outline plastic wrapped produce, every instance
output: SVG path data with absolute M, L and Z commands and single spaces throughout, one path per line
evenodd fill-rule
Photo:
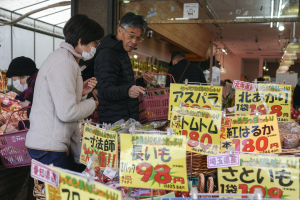
M 283 147 L 287 149 L 289 149 L 297 147 L 299 144 L 299 138 L 297 134 L 291 134 L 284 136 L 283 143 Z

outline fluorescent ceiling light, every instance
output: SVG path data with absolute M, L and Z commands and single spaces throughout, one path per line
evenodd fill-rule
M 123 0 L 123 3 L 130 3 L 130 0 Z

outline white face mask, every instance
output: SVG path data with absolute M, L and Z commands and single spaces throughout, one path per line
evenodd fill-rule
M 15 80 L 17 81 L 13 81 L 13 86 L 18 90 L 22 92 L 27 89 L 28 89 L 28 84 L 26 84 L 22 85 L 20 82 L 20 80 Z
M 96 48 L 94 47 L 92 47 L 89 45 L 91 47 L 91 51 L 89 53 L 84 51 L 82 47 L 81 45 L 81 47 L 83 51 L 82 54 L 82 58 L 84 61 L 89 60 L 93 58 L 96 52 Z

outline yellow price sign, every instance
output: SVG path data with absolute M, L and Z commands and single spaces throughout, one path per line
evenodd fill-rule
M 59 169 L 55 167 L 49 167 L 60 174 L 59 188 L 56 188 L 46 183 L 45 185 L 46 191 L 46 199 L 51 200 L 64 200 L 75 199 L 104 200 L 121 200 L 122 198 L 121 192 L 119 190 L 113 189 L 103 184 L 94 181 L 90 184 L 87 179 L 78 173 L 72 173 L 70 170 L 69 172 Z
M 162 189 L 184 191 L 188 191 L 188 184 L 186 168 L 186 137 L 173 135 L 171 137 L 160 135 L 154 135 L 136 134 L 132 136 L 129 134 L 121 134 L 120 137 L 121 144 L 120 177 L 120 186 L 143 188 Z
M 237 89 L 235 97 L 235 112 L 238 113 L 251 114 L 255 113 L 255 110 L 262 114 L 276 114 L 279 122 L 285 122 L 290 121 L 291 99 L 291 85 L 275 84 L 257 84 L 257 92 L 250 92 L 242 90 Z
M 252 155 L 242 154 L 240 156 L 240 166 L 222 168 L 218 168 L 218 172 L 219 192 L 229 194 L 227 198 L 241 198 L 241 196 L 230 196 L 230 193 L 249 194 L 249 193 L 253 194 L 255 189 L 257 188 L 261 189 L 263 194 L 263 198 L 278 199 L 299 199 L 299 158 L 293 157 L 285 157 L 263 156 L 256 157 Z M 246 196 L 242 197 L 246 199 Z
M 80 162 L 86 165 L 87 165 L 88 162 L 93 153 L 96 153 L 99 159 L 99 163 L 100 169 L 104 170 L 109 164 L 113 168 L 117 168 L 118 166 L 118 137 L 116 132 L 112 131 L 108 131 L 104 129 L 102 129 L 92 125 L 85 124 L 82 145 L 80 160 Z
M 187 151 L 189 151 L 209 155 L 215 155 L 219 153 L 220 147 L 220 135 L 222 112 L 220 111 L 206 110 L 193 108 L 174 106 L 173 109 L 173 114 L 171 118 L 171 127 L 175 132 L 176 135 L 185 135 L 187 138 Z
M 178 106 L 180 101 L 184 101 L 185 105 L 189 105 L 195 107 L 205 107 L 211 109 L 209 110 L 214 110 L 221 111 L 222 103 L 222 87 L 218 86 L 210 86 L 196 85 L 174 84 L 170 84 L 170 88 L 169 109 L 169 115 L 168 119 L 170 120 L 171 119 L 172 111 L 172 107 L 174 106 Z
M 279 132 L 278 128 L 278 124 L 276 114 L 272 115 L 260 115 L 228 117 L 222 119 L 221 136 L 220 134 L 221 144 L 221 148 L 220 152 L 226 152 L 232 145 L 236 151 L 249 152 L 253 152 L 269 154 L 273 154 L 282 152 Z

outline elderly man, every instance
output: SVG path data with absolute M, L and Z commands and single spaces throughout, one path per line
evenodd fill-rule
M 134 74 L 128 53 L 135 49 L 139 43 L 143 41 L 142 35 L 144 34 L 147 28 L 147 24 L 142 16 L 129 12 L 124 15 L 118 27 L 117 36 L 112 35 L 110 34 L 104 37 L 100 43 L 100 45 L 97 49 L 98 53 L 95 59 L 95 75 L 98 81 L 97 87 L 98 91 L 99 107 L 98 105 L 100 123 L 113 123 L 121 119 L 127 120 L 131 118 L 138 120 L 138 103 L 137 98 L 140 94 L 144 94 L 144 87 L 148 84 L 152 82 L 154 77 L 152 73 L 147 73 L 143 75 L 143 79 L 137 79 L 135 84 L 134 78 Z

